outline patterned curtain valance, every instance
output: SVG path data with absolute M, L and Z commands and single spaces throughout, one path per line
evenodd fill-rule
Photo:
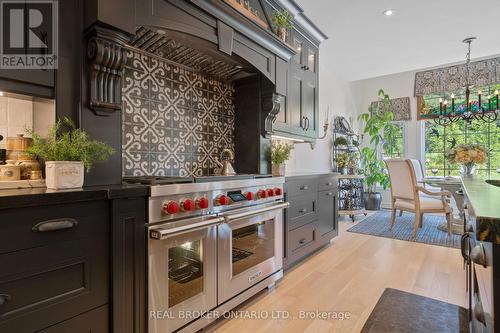
M 461 64 L 427 71 L 417 72 L 415 76 L 415 96 L 421 96 L 434 93 L 448 93 L 456 91 L 465 87 L 467 82 L 465 64 Z M 500 57 L 493 58 L 470 63 L 470 84 L 479 86 L 483 86 L 500 83 Z
M 411 120 L 410 98 L 408 97 L 403 97 L 401 98 L 395 98 L 390 100 L 391 104 L 391 112 L 392 110 L 394 116 L 393 120 L 396 121 L 407 121 Z M 377 105 L 375 104 L 379 101 L 375 101 L 371 103 L 372 108 L 373 107 Z

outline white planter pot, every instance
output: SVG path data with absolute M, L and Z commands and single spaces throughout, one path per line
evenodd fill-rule
M 57 190 L 64 189 L 69 189 L 82 188 L 84 181 L 84 167 L 83 162 L 65 161 L 47 161 L 45 165 L 46 175 L 46 185 L 48 189 L 53 189 Z

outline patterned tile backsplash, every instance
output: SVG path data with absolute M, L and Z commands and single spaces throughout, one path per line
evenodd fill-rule
M 183 176 L 213 174 L 217 166 L 216 160 L 224 148 L 234 149 L 234 89 L 231 84 L 202 74 L 185 69 L 135 51 L 128 51 L 128 61 L 125 68 L 123 89 L 122 140 L 123 176 L 151 175 L 160 176 L 178 175 Z

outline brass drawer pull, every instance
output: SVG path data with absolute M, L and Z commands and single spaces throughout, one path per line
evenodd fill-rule
M 329 182 L 325 185 L 328 186 L 333 186 L 333 183 L 331 182 Z
M 301 209 L 300 208 L 299 213 L 306 213 L 308 210 L 305 208 Z
M 0 294 L 0 306 L 4 305 L 11 300 L 11 296 L 7 294 Z
M 300 190 L 307 190 L 310 188 L 306 185 L 304 185 L 300 187 Z
M 328 192 L 327 191 L 326 196 L 331 196 L 334 194 L 332 192 Z
M 56 219 L 40 222 L 33 226 L 32 229 L 33 232 L 47 232 L 68 229 L 73 228 L 77 226 L 78 225 L 78 221 L 74 219 L 70 218 L 63 218 L 59 219 Z

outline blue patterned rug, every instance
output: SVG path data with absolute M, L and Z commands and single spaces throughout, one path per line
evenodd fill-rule
M 391 210 L 382 210 L 364 219 L 347 231 L 376 236 L 428 244 L 454 248 L 460 248 L 460 235 L 453 234 L 449 237 L 447 233 L 437 229 L 438 225 L 445 220 L 444 216 L 424 214 L 423 228 L 419 228 L 415 239 L 412 235 L 415 219 L 415 215 L 410 213 L 405 213 L 400 217 L 398 212 L 393 230 L 389 230 L 391 217 Z

